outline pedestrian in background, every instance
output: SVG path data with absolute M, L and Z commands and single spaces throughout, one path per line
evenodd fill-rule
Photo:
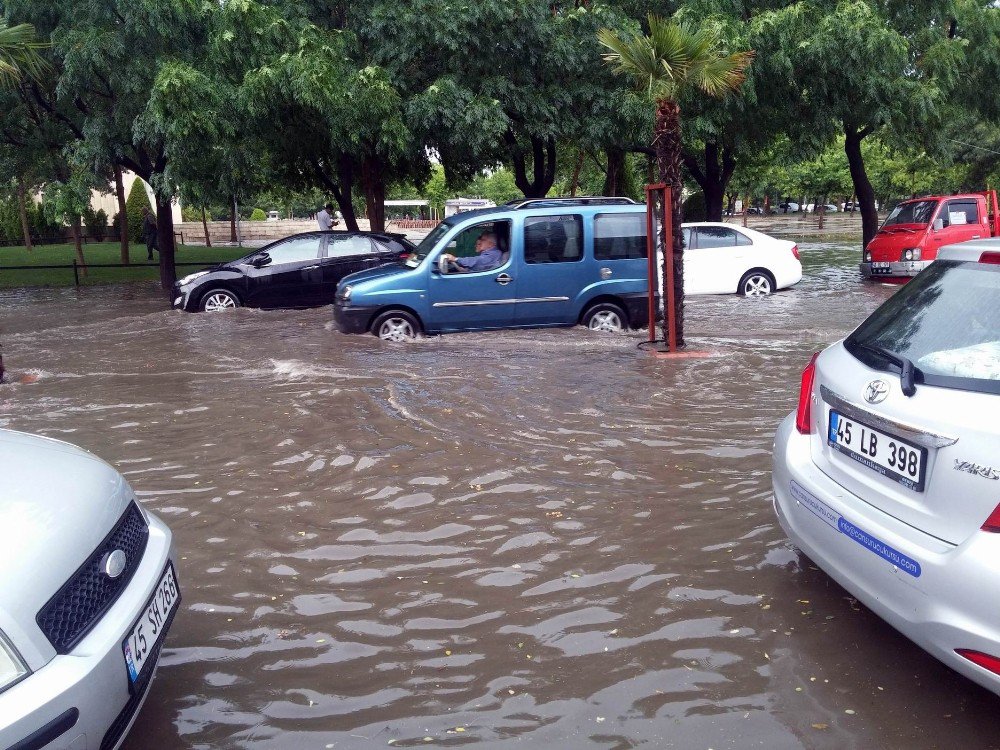
M 327 203 L 323 209 L 317 213 L 317 219 L 320 231 L 330 231 L 334 225 L 333 210 L 333 206 L 331 203 Z
M 142 214 L 143 218 L 142 225 L 142 236 L 147 248 L 147 260 L 153 260 L 153 254 L 154 250 L 158 252 L 157 227 L 155 215 L 151 213 L 147 207 L 142 207 Z

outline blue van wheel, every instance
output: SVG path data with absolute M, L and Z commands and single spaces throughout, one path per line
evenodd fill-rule
M 584 313 L 582 322 L 589 330 L 596 331 L 618 333 L 626 330 L 628 326 L 626 313 L 621 307 L 613 303 L 605 302 L 594 305 Z
M 420 325 L 414 316 L 404 310 L 390 310 L 378 316 L 372 324 L 371 332 L 382 340 L 393 342 L 403 342 L 415 340 L 420 330 Z

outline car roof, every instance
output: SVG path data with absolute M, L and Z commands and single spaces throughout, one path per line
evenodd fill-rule
M 944 260 L 959 260 L 979 262 L 983 253 L 1000 253 L 1000 237 L 990 239 L 980 239 L 944 246 L 938 251 L 937 258 Z

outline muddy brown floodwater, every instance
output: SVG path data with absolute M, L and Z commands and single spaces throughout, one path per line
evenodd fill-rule
M 175 537 L 184 602 L 168 638 L 156 682 L 124 748 L 357 748 L 476 745 L 492 748 L 982 748 L 996 746 L 996 698 L 946 669 L 877 619 L 792 549 L 771 508 L 770 449 L 776 424 L 796 403 L 801 369 L 812 352 L 843 336 L 894 290 L 859 283 L 853 247 L 802 245 L 807 277 L 798 287 L 763 300 L 692 298 L 687 307 L 690 343 L 715 357 L 659 362 L 635 349 L 643 334 L 608 336 L 577 329 L 447 335 L 399 346 L 334 331 L 329 309 L 196 315 L 166 311 L 156 287 L 21 291 L 0 296 L 4 354 L 14 379 L 37 375 L 35 382 L 0 385 L 0 425 L 65 439 L 97 453 L 124 472 L 142 502 L 171 524 Z

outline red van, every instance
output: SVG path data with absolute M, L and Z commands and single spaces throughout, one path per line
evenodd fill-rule
M 930 196 L 903 201 L 893 210 L 865 249 L 860 269 L 863 276 L 883 281 L 906 282 L 934 260 L 940 247 L 968 240 L 1000 236 L 1000 217 L 998 213 L 997 190 L 984 192 L 947 196 Z

